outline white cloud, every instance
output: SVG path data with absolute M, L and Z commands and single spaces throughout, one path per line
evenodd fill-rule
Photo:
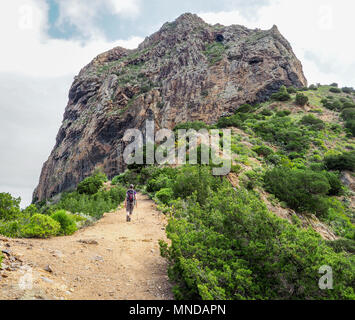
M 136 47 L 144 38 L 135 37 L 125 40 L 110 42 L 98 33 L 92 35 L 91 39 L 83 44 L 79 41 L 60 39 L 51 39 L 46 36 L 45 32 L 47 25 L 47 12 L 48 8 L 44 0 L 14 0 L 10 2 L 0 2 L 0 36 L 2 43 L 2 58 L 0 61 L 0 72 L 14 72 L 39 77 L 58 77 L 70 74 L 78 73 L 83 66 L 91 61 L 95 56 L 116 46 L 122 46 L 131 49 Z M 82 14 L 85 18 L 86 11 Z
M 14 0 L 0 2 L 0 36 L 2 49 L 0 64 L 0 148 L 1 152 L 0 163 L 0 192 L 10 192 L 23 198 L 22 207 L 30 203 L 33 190 L 38 182 L 39 175 L 43 162 L 47 159 L 55 141 L 55 137 L 60 125 L 68 98 L 68 92 L 74 76 L 97 55 L 116 46 L 122 46 L 128 48 L 135 48 L 144 39 L 136 37 L 125 40 L 111 42 L 107 41 L 98 33 L 84 44 L 73 40 L 51 39 L 46 36 L 47 20 L 47 12 L 48 8 L 44 0 Z M 128 12 L 134 10 L 127 7 L 121 11 L 116 5 L 115 12 Z
M 62 27 L 69 23 L 74 26 L 85 36 L 94 38 L 101 35 L 101 30 L 95 25 L 95 20 L 101 13 L 108 12 L 117 15 L 123 15 L 133 17 L 137 16 L 140 8 L 139 4 L 139 0 L 58 0 L 60 15 L 57 24 L 58 27 Z
M 306 0 L 293 1 L 289 0 L 273 0 L 270 4 L 259 9 L 252 20 L 241 15 L 239 11 L 210 13 L 203 13 L 199 15 L 211 24 L 220 23 L 225 25 L 240 24 L 252 28 L 270 29 L 274 23 L 279 27 L 280 32 L 289 40 L 296 54 L 301 61 L 304 67 L 305 74 L 310 83 L 322 83 L 337 82 L 342 85 L 355 86 L 355 60 L 354 56 L 355 48 L 355 42 L 350 39 L 351 31 L 355 29 L 355 21 L 352 16 L 355 9 L 355 2 L 344 0 L 333 1 L 315 0 L 310 1 Z

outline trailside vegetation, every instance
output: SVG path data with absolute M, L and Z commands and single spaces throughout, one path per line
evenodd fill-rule
M 126 190 L 122 185 L 117 185 L 108 189 L 103 188 L 103 183 L 107 181 L 107 177 L 101 173 L 95 172 L 93 175 L 87 178 L 80 183 L 75 191 L 62 194 L 58 203 L 44 202 L 36 205 L 32 205 L 21 211 L 19 205 L 21 199 L 13 198 L 10 194 L 4 193 L 0 193 L 0 234 L 10 237 L 25 238 L 46 238 L 55 236 L 70 235 L 82 227 L 88 225 L 101 218 L 105 212 L 109 212 L 115 209 L 125 200 Z

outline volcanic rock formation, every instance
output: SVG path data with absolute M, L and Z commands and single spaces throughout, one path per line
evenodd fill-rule
M 267 99 L 283 85 L 289 86 L 302 87 L 307 85 L 300 62 L 296 57 L 288 41 L 281 35 L 276 26 L 267 31 L 251 30 L 239 25 L 225 26 L 218 24 L 213 26 L 206 23 L 196 15 L 184 14 L 174 22 L 164 24 L 160 30 L 146 39 L 134 51 L 117 47 L 96 57 L 91 63 L 84 67 L 74 81 L 69 93 L 69 101 L 65 111 L 63 122 L 56 139 L 56 144 L 48 160 L 43 167 L 38 186 L 34 193 L 33 200 L 38 201 L 50 198 L 59 193 L 73 188 L 83 179 L 92 173 L 95 168 L 99 167 L 111 178 L 124 170 L 124 164 L 120 155 L 122 148 L 121 141 L 126 129 L 133 128 L 144 129 L 146 119 L 154 119 L 157 128 L 173 128 L 177 123 L 200 120 L 210 124 L 216 122 L 220 116 L 235 111 L 241 104 L 260 102 Z

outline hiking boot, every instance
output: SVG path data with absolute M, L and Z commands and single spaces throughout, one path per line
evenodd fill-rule
M 126 218 L 127 223 L 128 222 L 130 222 L 130 217 L 128 215 Z

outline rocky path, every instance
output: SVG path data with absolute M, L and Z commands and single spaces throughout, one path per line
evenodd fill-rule
M 170 283 L 167 276 L 167 262 L 160 255 L 158 240 L 162 239 L 166 240 L 165 230 L 166 220 L 165 216 L 158 212 L 154 203 L 145 196 L 138 195 L 138 207 L 130 224 L 126 222 L 124 208 L 116 212 L 105 214 L 103 218 L 94 225 L 79 231 L 72 236 L 52 238 L 47 240 L 7 239 L 0 237 L 0 249 L 4 251 L 3 270 L 0 271 L 0 299 L 50 299 L 73 300 L 83 299 L 148 300 L 154 300 L 173 299 Z

